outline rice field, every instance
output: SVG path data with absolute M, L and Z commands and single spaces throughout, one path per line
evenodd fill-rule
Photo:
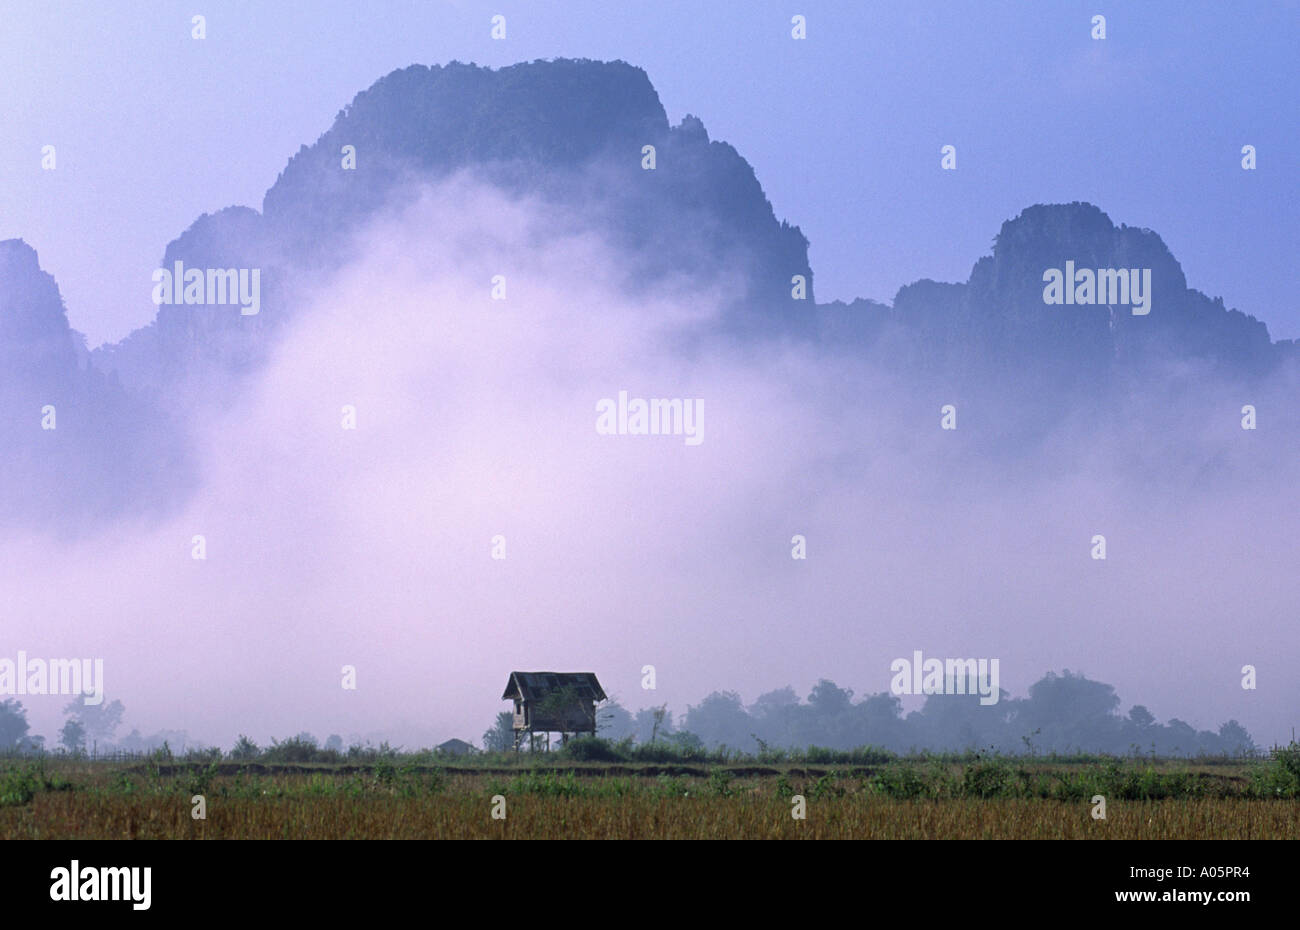
M 909 761 L 866 767 L 628 766 L 523 763 L 513 766 L 433 766 L 395 760 L 366 765 L 169 764 L 66 760 L 0 764 L 0 839 L 519 839 L 612 838 L 635 839 L 1279 839 L 1300 837 L 1300 802 L 1271 762 L 1215 765 L 1107 761 L 1077 764 L 1000 759 L 961 763 Z M 1094 817 L 1096 795 L 1106 798 L 1105 819 Z

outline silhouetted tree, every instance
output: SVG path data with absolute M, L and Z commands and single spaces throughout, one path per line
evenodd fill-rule
M 1023 734 L 1041 728 L 1041 735 L 1035 743 L 1042 748 L 1062 752 L 1084 749 L 1095 751 L 1124 751 L 1121 720 L 1115 712 L 1121 702 L 1112 686 L 1073 674 L 1067 668 L 1061 676 L 1051 672 L 1029 687 L 1029 699 L 1017 703 L 1013 725 Z
M 911 736 L 917 747 L 940 750 L 977 750 L 993 748 L 1002 751 L 1015 751 L 1015 738 L 1007 721 L 1014 708 L 1008 701 L 1000 700 L 996 703 L 985 705 L 978 694 L 932 694 L 927 697 L 921 711 L 909 720 L 913 725 Z
M 512 750 L 514 746 L 513 713 L 504 710 L 497 715 L 493 726 L 484 732 L 482 740 L 486 752 L 504 752 Z
M 673 715 L 666 705 L 654 708 L 644 708 L 637 712 L 635 719 L 636 732 L 635 737 L 637 742 L 647 744 L 663 740 L 673 732 Z
M 237 742 L 228 755 L 232 760 L 241 761 L 245 761 L 254 759 L 258 757 L 260 753 L 259 747 L 249 738 L 245 735 L 241 734 Z
M 76 697 L 64 709 L 64 714 L 78 721 L 82 726 L 86 743 L 108 744 L 119 725 L 125 709 L 120 700 L 95 705 L 85 704 L 83 697 Z
M 609 699 L 597 707 L 597 735 L 602 738 L 617 741 L 634 736 L 636 731 L 636 723 L 632 715 L 614 699 Z
M 1221 725 L 1218 732 L 1224 751 L 1231 754 L 1248 753 L 1253 753 L 1258 750 L 1250 735 L 1240 723 L 1233 719 Z
M 0 750 L 16 748 L 23 742 L 30 727 L 26 717 L 26 712 L 22 704 L 15 699 L 7 699 L 0 702 Z
M 698 736 L 706 746 L 726 745 L 737 748 L 753 745 L 750 735 L 753 730 L 752 720 L 743 708 L 739 695 L 734 692 L 715 692 L 707 696 L 697 707 L 688 706 L 684 724 L 686 730 Z
M 70 752 L 76 752 L 84 750 L 85 744 L 85 731 L 83 725 L 75 718 L 68 718 L 60 732 L 60 743 Z

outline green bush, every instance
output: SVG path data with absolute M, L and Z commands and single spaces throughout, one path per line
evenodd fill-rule
M 56 775 L 52 776 L 46 773 L 43 761 L 19 767 L 10 767 L 0 772 L 0 807 L 25 805 L 31 801 L 36 793 L 43 791 L 63 791 L 72 790 L 72 784 Z
M 691 745 L 665 742 L 661 741 L 651 744 L 639 744 L 630 748 L 629 755 L 631 761 L 661 763 L 697 763 L 710 761 L 711 756 L 704 748 Z
M 789 780 L 786 773 L 781 773 L 776 783 L 776 792 L 778 796 L 785 799 L 789 799 L 796 793 L 792 783 Z
M 13 768 L 0 773 L 0 807 L 25 805 L 31 801 L 39 787 L 29 771 Z
M 568 798 L 584 796 L 590 793 L 585 785 L 578 780 L 571 770 L 561 776 L 553 771 L 541 772 L 534 771 L 515 777 L 510 784 L 508 791 L 502 793 L 519 794 L 528 794 L 546 797 L 563 797 Z
M 806 792 L 810 798 L 815 799 L 834 797 L 834 798 L 843 797 L 846 793 L 846 789 L 836 783 L 838 775 L 835 771 L 831 771 L 818 779 Z
M 623 746 L 602 738 L 589 736 L 582 736 L 570 740 L 562 749 L 562 756 L 576 761 L 593 762 L 614 762 L 629 761 L 629 756 Z
M 1300 743 L 1294 742 L 1284 748 L 1275 749 L 1272 754 L 1271 763 L 1277 766 L 1300 782 Z
M 982 759 L 964 766 L 962 778 L 961 793 L 966 797 L 981 799 L 1014 796 L 1017 792 L 1017 777 L 1009 765 L 1000 759 Z
M 931 795 L 931 788 L 913 765 L 902 763 L 892 763 L 883 767 L 874 777 L 871 782 L 873 790 L 888 797 L 898 799 L 912 799 L 925 797 Z
M 336 750 L 319 748 L 314 741 L 296 736 L 281 742 L 272 739 L 272 745 L 260 753 L 260 759 L 265 762 L 286 763 L 321 763 L 336 764 L 343 760 L 343 755 Z M 379 758 L 394 759 L 396 753 L 383 751 L 387 744 L 379 750 L 361 754 L 364 761 L 374 761 Z M 256 753 L 256 745 L 249 744 Z
M 220 761 L 223 754 L 220 748 L 216 747 L 208 748 L 196 748 L 188 750 L 181 758 L 182 761 L 190 763 L 214 763 Z
M 656 794 L 665 798 L 681 798 L 688 794 L 687 784 L 683 778 L 661 774 L 657 778 Z
M 1300 797 L 1300 743 L 1292 742 L 1289 746 L 1272 750 L 1270 761 L 1252 770 L 1251 777 L 1250 793 L 1257 797 L 1294 799 Z
M 241 734 L 238 741 L 229 753 L 229 758 L 235 761 L 250 761 L 256 759 L 260 754 L 261 750 L 254 742 L 245 735 Z
M 887 750 L 868 745 L 851 749 L 841 750 L 815 746 L 809 746 L 802 754 L 802 760 L 810 764 L 831 764 L 874 765 L 887 763 L 897 758 L 895 754 Z
M 184 792 L 187 796 L 200 795 L 208 795 L 212 782 L 218 772 L 217 762 L 213 762 L 205 768 L 195 767 L 189 770 L 183 783 Z
M 715 768 L 710 771 L 708 782 L 708 789 L 714 795 L 722 797 L 730 797 L 735 793 L 731 786 L 732 776 L 722 768 Z

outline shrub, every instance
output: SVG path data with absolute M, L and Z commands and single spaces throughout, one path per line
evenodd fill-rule
M 229 758 L 236 761 L 250 761 L 256 759 L 260 754 L 260 747 L 245 735 L 241 734 L 238 741 L 229 753 Z
M 679 777 L 660 774 L 657 778 L 657 795 L 666 798 L 680 798 L 687 795 L 688 789 L 685 780 Z
M 1250 793 L 1258 797 L 1281 798 L 1300 798 L 1300 744 L 1293 741 L 1288 747 L 1274 749 L 1268 762 L 1252 770 Z
M 212 762 L 205 768 L 195 767 L 189 771 L 183 783 L 184 787 L 184 793 L 189 796 L 207 794 L 218 771 L 218 766 L 216 762 Z
M 796 793 L 792 784 L 785 773 L 781 773 L 776 783 L 776 792 L 779 797 L 787 799 L 791 798 Z
M 1000 759 L 983 759 L 964 766 L 961 790 L 964 796 L 974 798 L 989 798 L 1009 796 L 1015 794 L 1015 775 L 1009 765 Z
M 0 807 L 26 805 L 39 791 L 64 791 L 72 789 L 72 784 L 56 775 L 52 776 L 46 774 L 43 761 L 21 767 L 10 767 L 0 773 Z
M 724 797 L 730 797 L 735 793 L 731 786 L 732 776 L 722 768 L 713 768 L 710 773 L 708 781 L 708 787 L 710 792 L 717 796 Z
M 1275 749 L 1272 754 L 1271 762 L 1300 782 L 1300 743 L 1294 742 L 1284 748 Z
M 0 808 L 10 806 L 21 806 L 30 802 L 39 788 L 30 771 L 11 768 L 0 774 Z
M 807 791 L 808 796 L 814 799 L 819 799 L 827 797 L 843 797 L 847 790 L 836 783 L 838 775 L 835 771 L 831 771 L 818 779 Z
M 302 763 L 315 761 L 319 751 L 315 743 L 300 737 L 296 736 L 282 742 L 272 741 L 272 746 L 263 751 L 261 757 L 264 761 L 284 763 Z
M 510 784 L 509 791 L 501 793 L 526 794 L 547 797 L 577 797 L 589 794 L 586 788 L 570 770 L 561 776 L 552 771 L 544 772 L 534 771 L 515 777 Z
M 868 745 L 849 749 L 840 750 L 816 746 L 809 746 L 802 755 L 805 762 L 812 764 L 834 764 L 873 765 L 886 763 L 896 759 L 896 754 L 884 749 Z
M 191 763 L 214 763 L 220 760 L 222 756 L 222 751 L 217 747 L 209 748 L 196 748 L 190 749 L 181 757 L 183 761 Z
M 695 763 L 709 761 L 710 754 L 702 747 L 693 745 L 660 741 L 652 744 L 642 744 L 631 747 L 627 754 L 632 761 L 663 763 Z
M 927 796 L 930 792 L 930 788 L 913 765 L 892 763 L 882 768 L 872 780 L 873 789 L 888 797 L 899 799 L 913 799 Z
M 570 740 L 563 748 L 562 753 L 564 757 L 577 761 L 615 762 L 628 760 L 629 756 L 622 744 L 615 744 L 608 740 L 590 736 L 583 736 Z

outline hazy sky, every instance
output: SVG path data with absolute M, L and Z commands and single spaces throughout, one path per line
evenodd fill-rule
M 591 669 L 631 709 L 667 702 L 678 712 L 716 688 L 737 688 L 746 701 L 790 683 L 802 696 L 823 675 L 862 694 L 888 690 L 891 659 L 913 653 L 1001 658 L 1001 685 L 1018 697 L 1047 670 L 1069 668 L 1115 685 L 1123 701 L 1209 729 L 1234 716 L 1263 742 L 1284 738 L 1300 700 L 1296 521 L 1277 518 L 1279 497 L 1294 491 L 1297 459 L 1278 460 L 1266 483 L 1181 495 L 1177 475 L 1153 498 L 1119 468 L 1138 438 L 1065 431 L 1057 454 L 1020 475 L 948 473 L 938 428 L 919 432 L 865 368 L 800 349 L 682 359 L 660 332 L 713 309 L 708 296 L 634 303 L 592 269 L 616 270 L 627 259 L 588 239 L 513 239 L 512 300 L 498 314 L 482 314 L 481 284 L 493 272 L 474 243 L 543 222 L 547 215 L 459 181 L 423 192 L 405 217 L 377 217 L 361 259 L 320 290 L 240 397 L 219 397 L 193 423 L 201 489 L 167 520 L 115 526 L 70 545 L 0 533 L 5 640 L 35 656 L 101 656 L 130 729 L 185 728 L 202 740 L 384 732 L 407 744 L 481 736 L 511 668 Z M 260 200 L 292 154 L 316 140 L 353 96 L 396 67 L 461 60 L 496 66 L 543 57 L 621 58 L 646 69 L 674 123 L 689 111 L 750 161 L 777 211 L 809 236 L 818 298 L 886 298 L 915 278 L 964 280 L 1003 222 L 1034 202 L 1094 201 L 1117 222 L 1157 229 L 1195 287 L 1267 322 L 1273 337 L 1300 337 L 1295 257 L 1297 4 L 843 3 L 204 3 L 6 3 L 0 18 L 0 238 L 24 237 L 61 285 L 72 323 L 98 345 L 153 319 L 150 275 L 166 245 L 202 213 Z M 623 389 L 706 401 L 704 445 L 596 436 L 593 404 Z M 54 741 L 64 700 L 28 700 L 34 730 Z M 1112 542 L 1107 563 L 1089 559 L 1087 539 L 1104 530 Z M 340 404 L 358 405 L 362 427 L 338 429 Z M 641 665 L 657 665 L 660 691 L 640 692 Z M 1243 664 L 1259 666 L 1260 691 L 1239 688 Z M 808 40 L 789 38 L 791 13 L 808 16 Z M 808 561 L 789 558 L 794 532 L 809 537 Z M 209 560 L 190 559 L 191 534 L 208 537 Z M 491 14 L 507 15 L 508 39 L 489 39 Z M 358 691 L 340 689 L 341 665 L 357 665 Z M 943 144 L 957 146 L 958 171 L 939 170 Z M 490 538 L 507 535 L 509 559 L 488 558 Z M 1089 38 L 1091 15 L 1106 14 L 1108 39 Z M 1257 146 L 1259 170 L 1240 169 L 1242 145 Z M 207 40 L 189 37 L 194 13 L 207 16 Z M 57 146 L 57 170 L 40 170 L 45 144 Z
M 494 66 L 560 56 L 623 59 L 646 69 L 674 123 L 689 111 L 749 160 L 780 217 L 799 225 L 809 238 L 818 298 L 891 298 L 899 286 L 922 277 L 962 281 L 1004 221 L 1032 202 L 1092 201 L 1118 222 L 1156 229 L 1185 268 L 1189 284 L 1265 321 L 1275 339 L 1300 337 L 1299 273 L 1294 258 L 1297 197 L 1297 3 L 899 2 L 547 2 L 134 2 L 80 3 L 4 0 L 0 23 L 0 238 L 24 237 L 61 285 L 72 323 L 95 344 L 119 339 L 153 317 L 149 277 L 166 245 L 200 215 L 236 203 L 255 207 L 292 154 L 322 134 L 354 95 L 394 68 L 459 60 Z M 492 41 L 488 21 L 495 12 L 507 16 L 508 39 Z M 939 171 L 939 148 L 957 146 L 958 171 Z M 1257 146 L 1258 170 L 1242 171 L 1239 151 L 1245 143 Z M 790 39 L 790 16 L 808 17 L 808 40 Z M 56 145 L 57 170 L 41 171 L 41 146 Z M 1107 39 L 1090 39 L 1091 16 L 1107 16 Z M 207 16 L 207 40 L 192 40 L 190 17 Z
M 711 289 L 629 298 L 616 283 L 626 257 L 561 216 L 455 179 L 412 195 L 406 212 L 359 229 L 362 257 L 321 281 L 262 371 L 191 419 L 201 487 L 176 514 L 107 525 L 70 544 L 24 533 L 0 533 L 0 589 L 5 595 L 2 656 L 103 657 L 107 692 L 127 707 L 125 729 L 175 728 L 229 748 L 241 731 L 261 742 L 299 732 L 378 735 L 408 746 L 479 737 L 497 712 L 510 669 L 596 670 L 607 692 L 632 709 L 667 703 L 677 714 L 715 689 L 737 689 L 746 702 L 789 683 L 802 696 L 823 676 L 862 695 L 889 690 L 892 660 L 913 655 L 1000 659 L 1002 687 L 1018 698 L 1048 670 L 1071 669 L 1115 686 L 1122 700 L 1211 730 L 1236 717 L 1264 744 L 1284 738 L 1300 703 L 1300 639 L 1295 636 L 1300 525 L 1277 514 L 1298 478 L 1294 454 L 1262 466 L 1235 421 L 1161 420 L 1161 433 L 1207 438 L 1234 481 L 1194 482 L 1205 455 L 1159 462 L 1156 487 L 1132 466 L 1134 451 L 1156 451 L 1140 411 L 1127 428 L 1103 434 L 1066 426 L 1047 449 L 1014 463 L 961 456 L 962 442 L 980 443 L 979 428 L 947 432 L 915 421 L 900 389 L 851 358 L 776 344 L 690 356 L 677 350 L 680 328 L 724 306 Z M 702 445 L 674 436 L 598 436 L 597 402 L 627 388 L 633 395 L 699 398 L 704 404 Z M 27 697 L 33 729 L 54 740 L 65 698 Z M 489 302 L 482 285 L 509 254 L 510 300 Z M 1108 535 L 1107 561 L 1091 559 L 1092 533 Z M 339 429 L 343 403 L 357 407 L 357 430 Z M 1242 690 L 1240 669 L 1258 667 L 1259 690 Z M 205 535 L 207 559 L 191 559 L 191 534 Z M 807 559 L 791 559 L 792 534 L 807 537 Z M 644 665 L 657 668 L 657 691 L 641 690 Z M 357 690 L 342 690 L 343 665 L 356 666 Z M 490 557 L 495 535 L 505 536 L 505 559 Z

